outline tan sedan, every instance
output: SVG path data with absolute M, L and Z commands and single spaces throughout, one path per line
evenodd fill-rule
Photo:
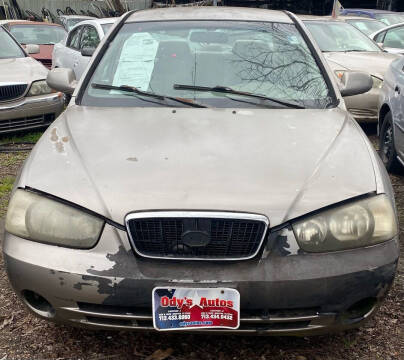
M 49 71 L 40 63 L 27 55 L 27 54 L 17 42 L 5 29 L 0 26 L 0 41 L 1 45 L 0 58 L 0 134 L 21 130 L 44 127 L 48 125 L 60 114 L 63 109 L 63 94 L 54 91 L 47 85 L 45 80 Z M 37 45 L 27 45 L 26 51 L 29 53 L 37 53 L 39 50 Z
M 377 122 L 378 118 L 378 100 L 383 83 L 384 75 L 392 61 L 396 59 L 398 55 L 391 54 L 384 52 L 376 43 L 354 27 L 347 23 L 341 20 L 327 19 L 321 19 L 317 18 L 307 18 L 303 19 L 305 24 L 321 49 L 327 61 L 337 78 L 341 79 L 344 73 L 348 71 L 363 71 L 367 72 L 372 76 L 373 84 L 373 88 L 368 92 L 364 94 L 344 98 L 347 107 L 357 121 L 364 122 Z

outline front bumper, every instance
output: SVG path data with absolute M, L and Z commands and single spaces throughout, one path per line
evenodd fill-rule
M 348 110 L 352 114 L 356 121 L 363 123 L 378 123 L 378 106 L 380 93 L 380 89 L 372 88 L 368 93 L 347 97 L 345 99 L 346 106 Z
M 202 262 L 157 260 L 136 257 L 131 249 L 125 232 L 106 225 L 102 238 L 96 247 L 90 250 L 75 250 L 31 242 L 6 233 L 3 249 L 6 266 L 10 281 L 16 292 L 35 313 L 54 321 L 87 327 L 105 329 L 153 330 L 151 306 L 152 289 L 157 286 L 178 287 L 226 287 L 238 289 L 241 299 L 241 317 L 240 328 L 231 332 L 241 334 L 286 335 L 311 335 L 338 331 L 359 326 L 374 312 L 387 293 L 394 279 L 399 252 L 397 239 L 372 247 L 328 254 L 299 254 L 291 231 L 287 230 L 271 236 L 258 259 L 222 263 L 206 261 Z M 46 299 L 53 307 L 52 312 L 40 312 L 28 303 L 23 295 L 25 290 L 33 291 Z M 210 330 L 210 332 L 223 333 L 229 330 Z
M 63 95 L 60 93 L 53 93 L 53 94 L 31 97 L 24 97 L 18 100 L 0 103 L 0 133 L 6 133 L 15 131 L 39 128 L 47 126 L 63 111 L 64 103 Z

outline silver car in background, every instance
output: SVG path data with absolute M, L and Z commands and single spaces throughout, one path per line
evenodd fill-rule
M 97 49 L 77 87 L 72 69 L 54 68 L 47 78 L 49 86 L 74 94 L 66 110 L 44 134 L 28 158 L 15 185 L 8 210 L 3 252 L 9 279 L 17 295 L 37 315 L 50 320 L 94 328 L 137 330 L 198 330 L 244 334 L 301 335 L 315 334 L 361 326 L 377 309 L 393 282 L 398 260 L 397 220 L 391 183 L 382 162 L 358 124 L 347 111 L 343 97 L 368 91 L 373 85 L 369 73 L 344 72 L 341 92 L 322 54 L 301 21 L 290 13 L 258 9 L 221 7 L 183 7 L 130 12 L 120 18 Z
M 379 30 L 371 34 L 370 37 L 382 47 L 386 51 L 390 53 L 397 54 L 404 54 L 404 23 L 400 23 L 398 24 L 392 25 Z
M 107 18 L 103 19 L 98 19 L 81 21 L 80 23 L 73 27 L 64 41 L 57 43 L 54 47 L 52 58 L 52 68 L 62 67 L 66 68 L 70 68 L 74 71 L 76 79 L 80 79 L 89 61 L 97 46 L 116 20 L 116 18 Z
M 378 105 L 380 90 L 382 88 L 384 75 L 392 61 L 396 59 L 398 55 L 390 54 L 385 52 L 373 41 L 361 32 L 351 25 L 339 20 L 321 20 L 316 19 L 304 21 L 306 25 L 322 51 L 336 77 L 340 80 L 346 71 L 363 71 L 367 72 L 372 76 L 373 86 L 371 90 L 367 93 L 345 98 L 346 106 L 358 122 L 368 122 L 377 123 L 378 119 Z
M 385 23 L 375 19 L 369 18 L 350 16 L 339 16 L 338 19 L 339 21 L 343 21 L 353 26 L 368 36 L 377 31 L 386 27 Z
M 381 159 L 389 171 L 397 171 L 403 166 L 404 162 L 404 57 L 401 57 L 392 63 L 386 74 L 384 85 L 382 89 L 380 100 L 379 121 L 378 127 L 380 143 L 379 146 Z
M 39 62 L 28 55 L 27 52 L 32 53 L 39 53 L 39 45 L 27 45 L 25 51 L 21 46 L 4 28 L 0 26 L 0 134 L 12 132 L 19 130 L 34 129 L 48 126 L 63 110 L 63 94 L 52 90 L 45 81 L 49 71 Z

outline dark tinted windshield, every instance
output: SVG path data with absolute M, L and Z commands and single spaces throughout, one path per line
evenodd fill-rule
M 21 49 L 5 30 L 0 26 L 0 59 L 15 58 L 19 58 L 26 57 L 24 53 Z
M 66 32 L 64 28 L 59 26 L 43 25 L 14 25 L 10 27 L 10 31 L 17 40 L 19 42 L 22 44 L 54 44 L 59 42 L 65 38 Z
M 323 52 L 343 52 L 348 51 L 382 52 L 382 50 L 369 38 L 359 30 L 349 24 L 342 22 L 334 22 L 328 21 L 324 22 L 310 21 L 306 21 L 305 23 Z
M 301 35 L 292 24 L 273 23 L 197 21 L 177 21 L 171 22 L 132 23 L 125 24 L 110 45 L 95 71 L 90 82 L 118 86 L 127 85 L 158 94 L 194 99 L 199 102 L 219 107 L 237 106 L 236 102 L 229 100 L 229 95 L 209 92 L 201 92 L 194 90 L 175 90 L 173 84 L 181 84 L 211 87 L 219 85 L 229 87 L 236 90 L 299 103 L 307 107 L 325 107 L 330 101 L 328 95 L 329 91 L 321 72 Z M 115 90 L 106 91 L 88 86 L 82 103 L 101 106 L 157 106 L 149 102 L 142 101 L 129 94 Z M 238 106 L 254 106 L 245 103 Z

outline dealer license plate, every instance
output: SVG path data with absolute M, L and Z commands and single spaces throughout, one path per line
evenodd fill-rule
M 183 330 L 192 329 L 215 328 L 237 329 L 239 327 L 240 315 L 240 295 L 237 290 L 228 288 L 168 288 L 158 287 L 153 289 L 152 299 L 153 305 L 153 323 L 156 330 Z

